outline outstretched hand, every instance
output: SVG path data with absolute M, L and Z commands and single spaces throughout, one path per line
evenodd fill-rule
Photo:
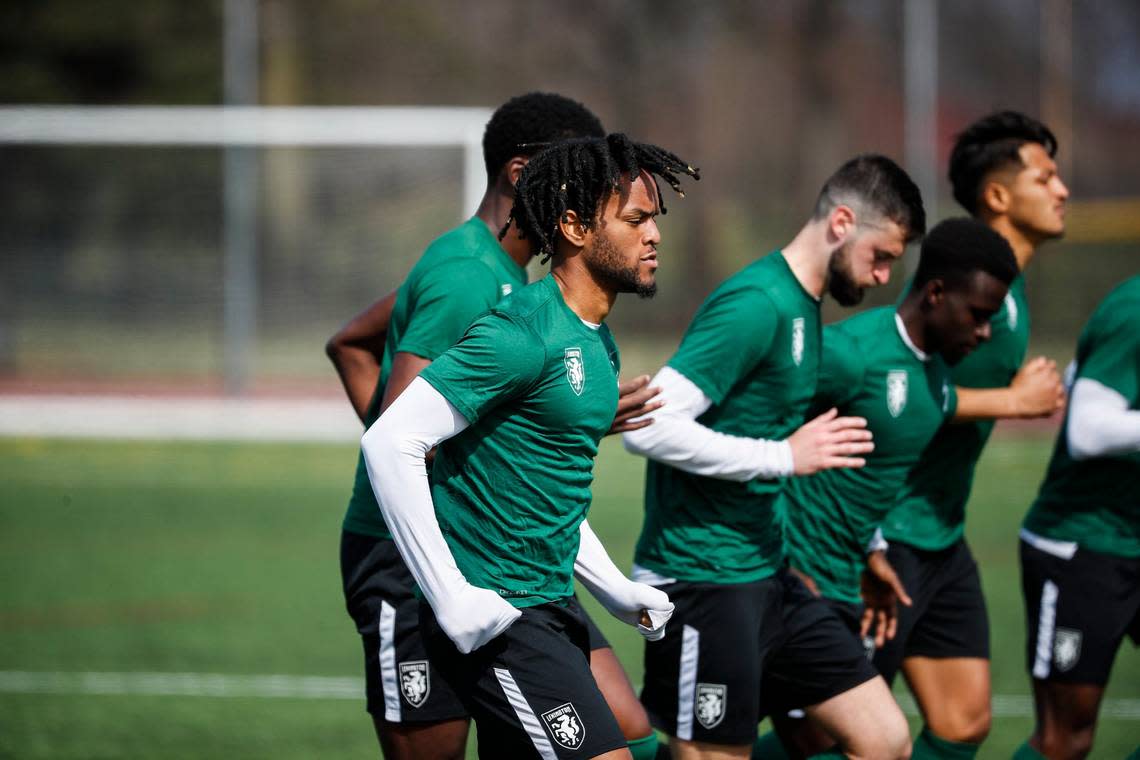
M 859 456 L 873 451 L 872 434 L 866 429 L 867 421 L 860 417 L 839 417 L 837 409 L 833 408 L 798 428 L 788 439 L 793 459 L 793 471 L 795 475 L 809 475 L 827 469 L 846 467 L 863 467 L 866 461 Z
M 887 559 L 885 551 L 873 551 L 868 555 L 867 564 L 861 579 L 861 594 L 865 605 L 860 628 L 860 636 L 865 637 L 873 630 L 876 649 L 882 647 L 886 641 L 893 639 L 897 631 L 899 603 L 909 607 L 913 604 L 895 571 Z
M 664 402 L 655 399 L 661 391 L 660 387 L 650 386 L 650 375 L 642 375 L 624 382 L 619 382 L 619 398 L 617 412 L 607 435 L 618 434 L 643 428 L 653 423 L 652 419 L 644 416 L 663 406 Z

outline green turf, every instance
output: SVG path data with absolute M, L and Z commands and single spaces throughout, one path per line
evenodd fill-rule
M 0 671 L 177 672 L 359 676 L 359 642 L 342 606 L 337 561 L 339 526 L 356 456 L 350 446 L 169 444 L 0 440 Z M 350 700 L 16 694 L 0 692 L 0 757 L 366 757 L 378 754 L 362 702 Z M 1022 658 L 1023 625 L 1015 547 L 1016 525 L 1043 472 L 1049 441 L 1004 438 L 993 442 L 980 471 L 968 531 L 983 568 L 993 630 L 995 694 L 1027 694 Z M 620 565 L 627 565 L 639 525 L 642 464 L 611 441 L 602 446 L 592 522 Z M 1140 721 L 1102 720 L 1094 757 L 1122 758 L 1140 737 Z M 1140 654 L 1126 644 L 1117 662 L 1109 698 L 1140 698 Z M 638 635 L 599 612 L 597 618 L 636 682 L 641 676 Z M 1029 730 L 1029 719 L 998 719 L 982 757 L 1007 757 Z

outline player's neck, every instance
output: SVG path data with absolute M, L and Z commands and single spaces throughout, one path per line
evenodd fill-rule
M 826 223 L 811 221 L 802 228 L 792 241 L 782 248 L 782 254 L 793 274 L 806 291 L 817 299 L 821 299 L 827 285 L 828 271 L 831 249 L 827 242 Z
M 1015 257 L 1020 271 L 1024 271 L 1030 262 L 1042 241 L 1037 239 L 1012 223 L 1007 216 L 996 216 L 985 221 L 995 231 L 1002 235 L 1010 245 Z
M 914 295 L 912 291 L 899 305 L 897 311 L 907 335 L 914 347 L 927 354 L 931 354 L 926 337 L 926 321 L 921 305 L 921 296 Z
M 513 204 L 513 187 L 502 188 L 501 183 L 488 187 L 474 215 L 482 220 L 496 237 L 508 221 Z M 529 242 L 520 238 L 516 227 L 512 225 L 500 242 L 501 248 L 520 266 L 525 268 L 531 257 L 531 247 Z
M 566 304 L 579 318 L 593 324 L 599 324 L 603 322 L 612 308 L 617 296 L 616 291 L 602 286 L 580 262 L 580 256 L 563 259 L 556 259 L 552 268 L 552 274 Z

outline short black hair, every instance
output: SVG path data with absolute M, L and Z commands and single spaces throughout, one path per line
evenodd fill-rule
M 957 136 L 951 153 L 948 172 L 954 198 L 970 215 L 977 215 L 983 180 L 991 172 L 1009 165 L 1023 165 L 1019 151 L 1025 143 L 1038 143 L 1053 157 L 1058 147 L 1055 136 L 1044 124 L 1022 113 L 1008 110 L 989 115 L 973 123 Z
M 559 222 L 564 219 L 567 211 L 572 210 L 585 225 L 592 228 L 604 202 L 612 193 L 620 189 L 623 177 L 635 178 L 643 170 L 654 178 L 662 215 L 666 211 L 657 178 L 663 179 L 683 198 L 678 173 L 699 180 L 699 171 L 669 151 L 654 145 L 634 142 L 624 134 L 614 133 L 603 138 L 593 137 L 571 139 L 556 143 L 534 156 L 520 175 L 510 216 L 498 236 L 503 238 L 513 220 L 516 224 L 522 237 L 533 241 L 536 253 L 548 257 L 554 254 Z
M 952 288 L 964 285 L 974 272 L 984 271 L 1009 286 L 1019 273 L 1019 268 L 1010 245 L 1004 237 L 985 224 L 975 219 L 963 217 L 945 220 L 937 225 L 927 234 L 922 243 L 919 262 L 912 284 L 916 290 L 938 278 Z
M 887 218 L 904 228 L 908 243 L 925 233 L 925 213 L 919 189 L 903 169 L 888 157 L 877 154 L 862 154 L 846 162 L 827 179 L 818 196 L 814 212 L 814 219 L 823 219 L 838 205 L 848 205 Z
M 532 92 L 512 98 L 494 112 L 486 127 L 483 138 L 483 152 L 488 178 L 493 179 L 510 159 L 516 156 L 530 157 L 555 141 L 576 137 L 604 137 L 605 131 L 598 117 L 581 103 L 554 93 Z

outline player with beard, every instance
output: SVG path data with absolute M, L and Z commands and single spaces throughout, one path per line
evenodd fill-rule
M 650 415 L 654 425 L 623 435 L 628 450 L 648 457 L 644 524 L 635 555 L 634 578 L 663 589 L 677 606 L 673 621 L 663 640 L 646 644 L 643 701 L 655 726 L 670 735 L 674 757 L 748 757 L 763 715 L 804 708 L 844 750 L 862 757 L 904 757 L 910 748 L 906 721 L 885 685 L 839 618 L 786 569 L 781 521 L 775 507 L 785 477 L 839 467 L 860 467 L 873 447 L 863 418 L 839 417 L 833 408 L 805 424 L 805 415 L 816 387 L 820 358 L 820 302 L 825 291 L 848 307 L 860 301 L 864 287 L 883 285 L 908 242 L 924 233 L 925 219 L 919 191 L 901 168 L 884 156 L 864 155 L 845 163 L 824 184 L 812 217 L 788 245 L 754 262 L 719 286 L 699 309 L 672 360 L 654 377 L 665 405 Z
M 678 174 L 698 174 L 666 150 L 612 136 L 559 142 L 533 158 L 520 175 L 511 216 L 520 237 L 552 262 L 550 275 L 515 293 L 472 324 L 462 339 L 415 378 L 361 439 L 370 480 L 395 541 L 426 600 L 420 605 L 421 631 L 433 664 L 476 721 L 482 757 L 631 757 L 620 729 L 590 671 L 587 625 L 572 591 L 575 574 L 608 610 L 649 637 L 660 637 L 673 607 L 664 592 L 627 579 L 612 562 L 585 520 L 598 441 L 611 425 L 618 402 L 618 352 L 604 321 L 620 291 L 653 294 L 659 238 L 655 217 L 664 212 L 654 175 L 679 190 Z M 430 485 L 423 459 L 438 444 Z
M 824 328 L 823 356 L 813 409 L 836 407 L 842 415 L 865 417 L 876 443 L 863 468 L 832 469 L 790 480 L 781 497 L 790 565 L 811 577 L 818 592 L 869 650 L 893 636 L 900 583 L 892 572 L 880 579 L 874 566 L 868 567 L 866 548 L 922 451 L 946 420 L 976 418 L 968 398 L 960 405 L 948 370 L 991 336 L 990 318 L 998 311 L 1018 270 L 1010 247 L 1003 237 L 978 221 L 963 218 L 940 222 L 923 240 L 920 260 L 910 292 L 897 307 L 874 308 Z M 831 744 L 813 732 L 810 722 L 773 716 L 779 735 L 805 757 Z
M 456 342 L 473 320 L 508 294 L 527 285 L 525 266 L 534 253 L 530 244 L 513 233 L 500 242 L 495 236 L 508 221 L 518 178 L 531 156 L 551 141 L 572 137 L 605 135 L 600 120 L 583 105 L 557 94 L 536 92 L 514 97 L 496 110 L 485 128 L 483 150 L 487 173 L 487 189 L 473 218 L 432 242 L 399 289 L 354 318 L 329 341 L 328 350 L 354 408 L 367 427 L 431 361 Z M 419 635 L 418 602 L 413 593 L 413 581 L 382 518 L 361 456 L 358 460 L 352 496 L 343 522 L 340 555 L 345 604 L 363 640 L 367 703 L 384 755 L 392 760 L 453 760 L 464 756 L 470 719 L 460 701 L 435 676 Z M 638 760 L 655 757 L 657 738 L 626 675 L 604 635 L 589 619 L 591 667 Z M 619 411 L 609 433 L 632 429 L 628 419 L 648 399 L 647 376 L 619 385 Z
M 976 466 L 996 418 L 1050 415 L 1064 404 L 1064 392 L 1054 362 L 1039 357 L 1025 364 L 1031 322 L 1023 275 L 1012 283 L 1001 311 L 992 320 L 992 339 L 950 370 L 960 403 L 985 404 L 989 412 L 976 421 L 947 423 L 924 450 L 882 526 L 890 545 L 886 555 L 914 604 L 900 609 L 897 635 L 874 654 L 874 664 L 890 683 L 901 668 L 926 723 L 915 744 L 915 759 L 974 757 L 991 726 L 988 618 L 978 569 L 964 536 L 965 511 Z M 955 199 L 974 217 L 1002 235 L 1010 244 L 1022 273 L 1043 243 L 1061 236 L 1064 230 L 1064 205 L 1069 194 L 1053 158 L 1058 146 L 1050 129 L 1023 114 L 1003 111 L 975 122 L 958 136 L 951 154 L 949 173 Z

